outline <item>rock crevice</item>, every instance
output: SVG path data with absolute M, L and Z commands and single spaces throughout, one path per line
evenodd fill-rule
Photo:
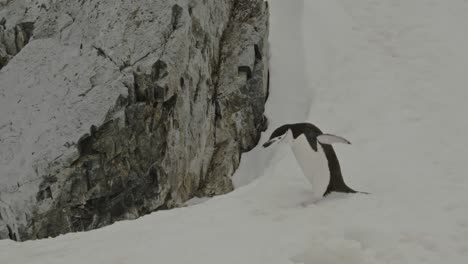
M 19 53 L 24 46 L 28 43 L 32 35 L 34 28 L 34 23 L 30 22 L 25 22 L 18 24 L 11 28 L 6 28 L 6 19 L 0 21 L 0 70 L 18 53 Z

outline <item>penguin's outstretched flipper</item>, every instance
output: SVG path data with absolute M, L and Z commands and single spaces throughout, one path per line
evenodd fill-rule
M 330 145 L 335 143 L 350 144 L 351 144 L 351 142 L 345 138 L 330 134 L 323 134 L 317 136 L 317 141 L 321 143 L 321 144 L 325 144 Z

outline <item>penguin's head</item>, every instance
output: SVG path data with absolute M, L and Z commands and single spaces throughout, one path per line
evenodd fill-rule
M 352 144 L 347 140 L 338 136 L 330 134 L 325 134 L 318 128 L 316 126 L 309 123 L 300 123 L 296 124 L 290 124 L 284 125 L 278 128 L 271 134 L 270 138 L 267 142 L 262 145 L 265 149 L 273 144 L 281 142 L 286 143 L 290 143 L 296 138 L 302 134 L 305 134 L 309 142 L 312 146 L 312 148 L 316 149 L 316 142 L 325 145 L 330 145 L 336 143 Z
M 263 144 L 263 147 L 266 148 L 272 145 L 273 144 L 281 142 L 288 143 L 294 139 L 292 131 L 288 125 L 285 125 L 275 130 L 272 134 L 267 142 Z

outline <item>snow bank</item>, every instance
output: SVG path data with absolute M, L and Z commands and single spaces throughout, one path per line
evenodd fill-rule
M 272 0 L 270 28 L 271 55 L 270 62 L 272 66 L 270 70 L 270 94 L 266 107 L 266 113 L 269 123 L 269 128 L 263 135 L 261 142 L 265 141 L 271 133 L 273 129 L 285 123 L 301 122 L 307 119 L 308 112 L 313 96 L 313 90 L 307 85 L 304 39 L 303 30 L 308 26 L 303 24 L 304 0 L 286 1 Z M 241 165 L 233 178 L 234 186 L 239 187 L 248 184 L 258 177 L 263 174 L 264 169 L 270 166 L 273 152 L 265 152 L 264 148 L 259 147 L 248 153 L 243 154 Z

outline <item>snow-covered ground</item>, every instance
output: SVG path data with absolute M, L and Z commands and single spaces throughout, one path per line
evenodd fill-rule
M 352 188 L 373 193 L 369 195 L 334 194 L 315 204 L 310 203 L 310 186 L 301 173 L 290 150 L 282 146 L 266 150 L 260 147 L 243 157 L 242 167 L 235 176 L 237 191 L 190 207 L 155 213 L 135 221 L 126 221 L 92 232 L 65 235 L 55 239 L 18 243 L 0 240 L 0 263 L 101 263 L 224 263 L 274 264 L 294 263 L 315 264 L 420 263 L 449 264 L 468 263 L 468 178 L 464 169 L 468 153 L 468 122 L 465 116 L 468 111 L 468 73 L 468 34 L 468 2 L 461 0 L 439 1 L 427 0 L 271 0 L 272 16 L 272 90 L 267 109 L 272 126 L 269 132 L 281 123 L 309 120 L 324 130 L 351 139 L 353 146 L 336 146 L 341 161 L 345 179 Z

